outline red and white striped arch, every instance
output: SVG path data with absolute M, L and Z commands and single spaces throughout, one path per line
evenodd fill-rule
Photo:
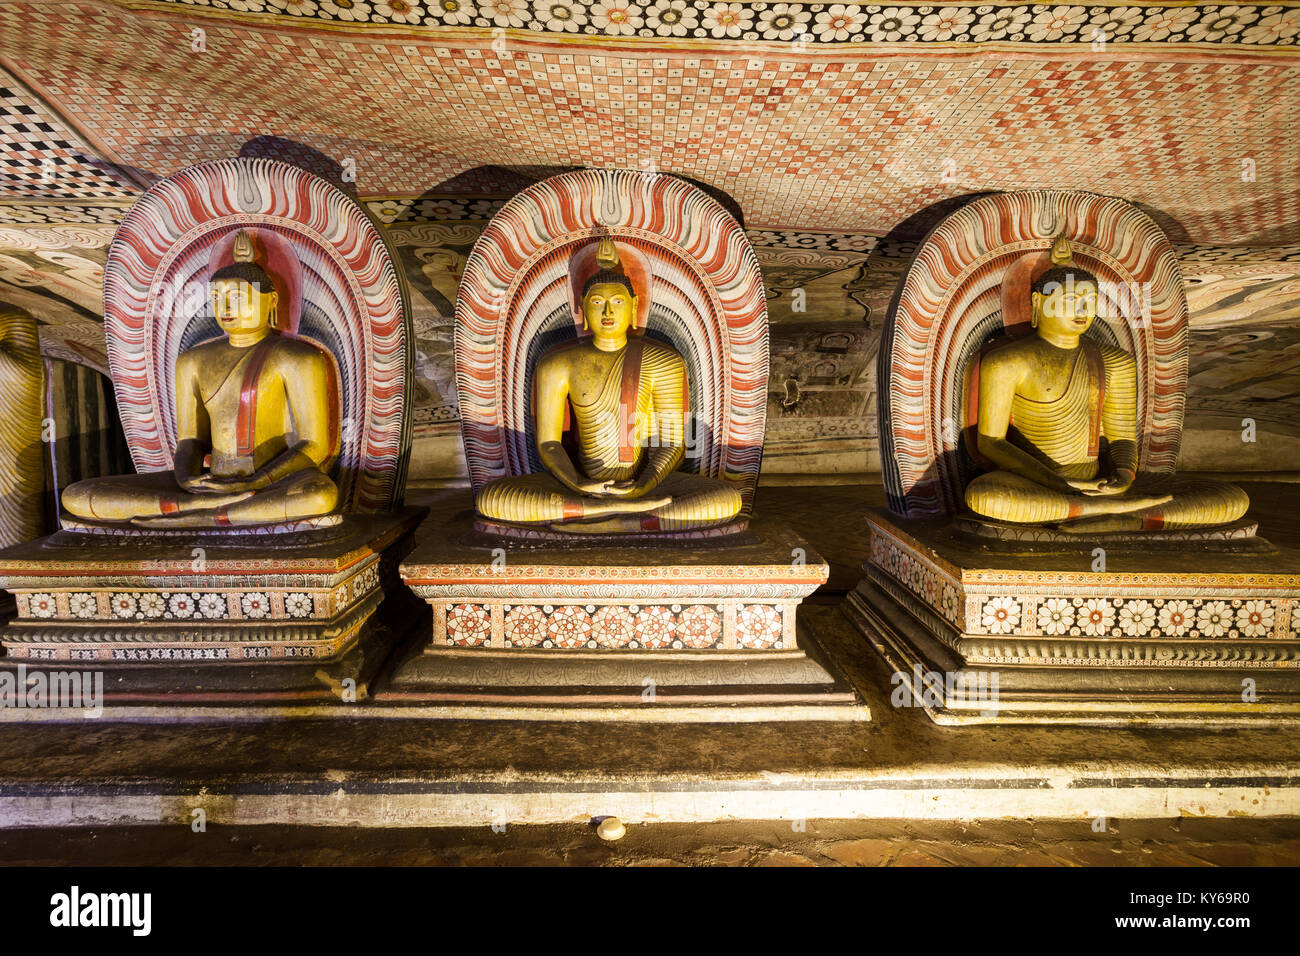
M 1054 238 L 1062 234 L 1070 240 L 1074 262 L 1098 276 L 1104 297 L 1098 308 L 1119 347 L 1135 356 L 1138 369 L 1139 466 L 1142 471 L 1173 473 L 1180 445 L 1188 370 L 1187 302 L 1173 248 L 1159 226 L 1138 208 L 1122 200 L 1084 192 L 1037 190 L 983 196 L 951 214 L 932 231 L 918 250 L 886 323 L 879 358 L 879 425 L 885 486 L 892 510 L 909 518 L 949 514 L 959 509 L 963 491 L 961 468 L 961 402 L 965 366 L 990 332 L 1016 328 L 1027 321 L 1031 280 L 1051 265 L 1048 252 Z M 1125 290 L 1124 298 L 1105 295 L 1110 290 Z
M 208 313 L 207 278 L 230 260 L 234 234 L 243 228 L 253 234 L 280 293 L 280 323 L 287 333 L 301 333 L 332 354 L 340 371 L 342 438 L 337 477 L 342 511 L 363 513 L 389 510 L 401 501 L 410 438 L 404 399 L 409 392 L 411 333 L 404 289 L 385 241 L 359 204 L 322 178 L 277 160 L 243 158 L 206 162 L 180 171 L 155 184 L 132 206 L 115 235 L 105 268 L 104 307 L 109 364 L 125 434 L 138 472 L 170 469 L 175 446 L 174 368 L 179 352 L 194 344 L 196 323 L 220 333 Z
M 456 304 L 455 351 L 458 402 L 469 472 L 475 492 L 492 479 L 528 473 L 532 433 L 530 397 L 525 384 L 529 370 L 528 345 L 561 310 L 575 321 L 575 335 L 581 334 L 579 318 L 572 316 L 571 259 L 605 234 L 648 267 L 652 328 L 660 321 L 674 344 L 699 370 L 690 384 L 692 410 L 705 446 L 699 449 L 699 473 L 734 482 L 749 512 L 760 466 L 765 424 L 768 363 L 768 322 L 764 288 L 757 261 L 741 227 L 722 206 L 695 186 L 671 176 L 624 170 L 585 170 L 559 175 L 523 190 L 496 214 L 475 244 L 463 273 Z

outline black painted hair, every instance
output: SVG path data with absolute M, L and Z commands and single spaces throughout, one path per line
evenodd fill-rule
M 236 262 L 225 266 L 215 272 L 209 279 L 209 283 L 224 280 L 234 280 L 247 282 L 260 292 L 266 293 L 275 291 L 274 283 L 268 273 L 255 263 L 249 262 Z
M 1071 280 L 1076 284 L 1088 281 L 1099 287 L 1097 277 L 1090 272 L 1080 267 L 1069 265 L 1052 267 L 1035 281 L 1032 291 L 1040 294 L 1047 295 L 1049 286 L 1055 286 L 1061 288 L 1067 288 Z
M 586 297 L 591 288 L 596 285 L 608 283 L 619 284 L 625 287 L 631 296 L 635 296 L 635 292 L 629 279 L 623 274 L 609 270 L 600 270 L 585 283 L 582 293 L 582 298 Z

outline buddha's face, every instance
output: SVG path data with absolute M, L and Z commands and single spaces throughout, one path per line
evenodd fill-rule
M 1032 303 L 1037 326 L 1042 333 L 1060 336 L 1078 336 L 1086 332 L 1096 317 L 1098 291 L 1095 283 L 1087 278 L 1077 282 L 1055 283 L 1049 285 L 1047 294 L 1036 292 L 1032 294 Z
M 625 335 L 634 324 L 638 299 L 621 283 L 600 283 L 591 287 L 581 301 L 587 326 L 595 334 L 605 337 L 615 337 Z
M 222 279 L 211 283 L 211 293 L 214 317 L 223 331 L 228 335 L 241 335 L 261 331 L 271 326 L 277 299 L 275 291 L 262 292 L 250 283 L 235 279 Z

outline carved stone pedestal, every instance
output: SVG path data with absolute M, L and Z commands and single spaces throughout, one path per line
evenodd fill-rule
M 797 605 L 827 579 L 828 565 L 791 533 L 755 521 L 749 531 L 722 540 L 672 544 L 623 542 L 607 537 L 533 546 L 474 532 L 471 514 L 463 514 L 441 536 L 424 540 L 401 567 L 402 580 L 433 608 L 431 640 L 400 663 L 376 699 L 464 706 L 468 716 L 516 713 L 538 719 L 567 708 L 598 708 L 606 719 L 704 720 L 771 719 L 866 719 L 849 687 L 809 655 L 817 650 L 796 622 Z
M 0 552 L 0 585 L 15 595 L 18 615 L 0 631 L 6 666 L 103 669 L 109 702 L 230 700 L 270 693 L 307 699 L 336 697 L 343 679 L 352 679 L 364 697 L 364 686 L 399 636 L 400 620 L 377 626 L 371 621 L 388 592 L 402 596 L 396 568 L 425 509 L 411 508 L 390 514 L 347 517 L 333 527 L 286 534 L 175 533 L 124 536 L 65 531 Z
M 1300 720 L 1300 554 L 1253 539 L 1243 543 L 1203 541 L 1179 549 L 1143 548 L 1079 536 L 1072 544 L 980 544 L 947 519 L 899 519 L 879 510 L 868 515 L 871 537 L 868 576 L 849 597 L 848 614 L 893 667 L 895 689 L 924 705 L 932 720 L 945 724 L 983 723 L 1244 724 Z

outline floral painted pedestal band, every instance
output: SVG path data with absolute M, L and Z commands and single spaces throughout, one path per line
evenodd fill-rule
M 777 650 L 796 647 L 794 632 L 795 603 L 615 604 L 536 604 L 432 602 L 434 611 L 433 646 L 470 648 L 531 649 L 559 651 L 578 649 L 635 650 L 734 650 L 738 649 Z

